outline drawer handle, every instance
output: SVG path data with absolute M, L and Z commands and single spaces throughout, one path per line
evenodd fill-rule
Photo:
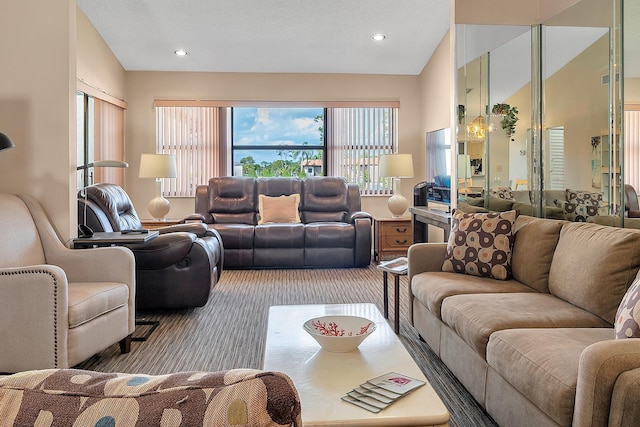
M 408 243 L 408 240 L 406 239 L 402 240 L 404 241 L 396 240 L 396 243 L 400 244 L 404 244 Z
M 400 233 L 403 233 L 407 231 L 409 229 L 405 228 L 396 228 L 396 231 Z

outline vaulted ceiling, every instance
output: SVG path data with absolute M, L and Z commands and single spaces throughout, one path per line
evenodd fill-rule
M 92 23 L 126 70 L 216 72 L 341 73 L 419 75 L 449 27 L 450 3 L 444 0 L 225 0 L 77 0 L 77 5 Z M 382 42 L 374 42 L 370 37 L 377 32 L 387 36 Z M 182 48 L 189 54 L 178 58 L 173 52 Z

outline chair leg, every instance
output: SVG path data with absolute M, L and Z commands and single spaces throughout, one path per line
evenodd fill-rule
M 129 335 L 123 339 L 119 342 L 121 353 L 122 354 L 129 353 L 131 350 L 132 335 Z

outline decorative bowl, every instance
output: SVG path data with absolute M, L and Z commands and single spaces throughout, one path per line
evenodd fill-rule
M 361 317 L 345 315 L 333 315 L 314 318 L 310 319 L 304 323 L 303 328 L 307 332 L 317 341 L 324 350 L 331 352 L 349 352 L 355 350 L 360 344 L 365 339 L 376 330 L 376 324 L 371 320 Z

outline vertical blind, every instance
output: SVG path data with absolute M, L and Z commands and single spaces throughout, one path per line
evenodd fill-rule
M 391 179 L 379 177 L 378 159 L 381 154 L 389 154 L 395 152 L 397 144 L 397 108 L 327 108 L 327 134 L 328 174 L 336 176 L 344 176 L 348 182 L 359 184 L 362 195 L 387 195 L 393 192 Z
M 101 99 L 94 98 L 93 134 L 94 152 L 94 160 L 124 160 L 124 109 Z M 110 168 L 98 167 L 93 170 L 94 178 L 94 182 L 105 182 L 117 184 L 124 188 L 124 168 Z
M 625 105 L 624 118 L 624 182 L 633 186 L 638 191 L 640 191 L 640 111 L 636 109 L 629 111 Z
M 156 106 L 156 152 L 163 154 L 172 154 L 176 156 L 178 175 L 177 179 L 164 179 L 164 196 L 183 197 L 191 197 L 195 195 L 197 185 L 206 184 L 211 177 L 218 176 L 220 168 L 219 160 L 220 156 L 220 107 L 189 106 Z

